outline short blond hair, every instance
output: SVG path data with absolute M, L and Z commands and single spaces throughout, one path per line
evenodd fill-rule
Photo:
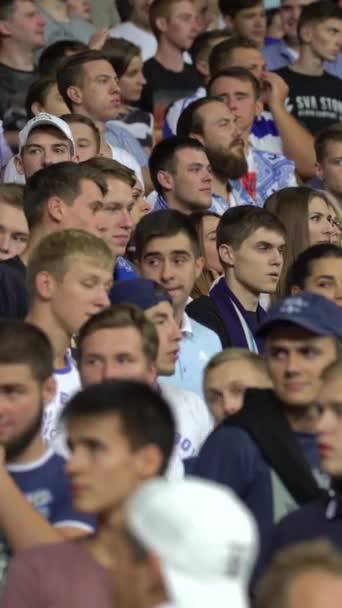
M 24 211 L 23 198 L 24 200 L 24 187 L 25 186 L 13 183 L 9 183 L 7 184 L 0 184 L 0 204 L 4 203 L 11 207 Z
M 38 273 L 45 271 L 52 275 L 58 282 L 62 281 L 66 273 L 69 269 L 71 260 L 79 256 L 89 259 L 94 260 L 99 267 L 108 269 L 112 269 L 114 265 L 113 256 L 109 247 L 105 241 L 94 235 L 82 230 L 69 229 L 52 233 L 42 239 L 32 252 L 28 262 L 27 271 L 27 286 L 30 298 L 32 299 L 36 292 L 35 284 Z
M 247 349 L 239 348 L 226 348 L 215 355 L 210 359 L 204 370 L 203 379 L 203 384 L 205 385 L 209 372 L 222 364 L 234 361 L 245 361 L 254 366 L 257 371 L 265 377 L 265 384 L 271 384 L 271 380 L 266 363 L 263 357 Z
M 327 540 L 315 540 L 317 541 L 302 542 L 288 547 L 277 553 L 273 559 L 269 568 L 261 579 L 257 586 L 255 594 L 256 600 L 254 604 L 255 608 L 288 608 L 288 595 L 289 587 L 296 577 L 312 570 L 325 572 L 333 576 L 342 577 L 342 553 L 337 549 Z

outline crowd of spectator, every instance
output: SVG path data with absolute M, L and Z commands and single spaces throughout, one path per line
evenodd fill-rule
M 0 608 L 255 608 L 336 608 L 342 606 L 342 164 L 342 0 L 0 0 Z

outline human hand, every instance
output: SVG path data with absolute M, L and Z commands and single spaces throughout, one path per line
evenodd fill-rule
M 284 105 L 285 100 L 287 97 L 289 92 L 289 88 L 287 84 L 283 78 L 277 74 L 273 72 L 265 72 L 261 82 L 261 86 L 262 98 L 263 102 L 271 108 L 275 105 Z
M 101 50 L 109 36 L 109 28 L 105 27 L 104 27 L 94 33 L 91 37 L 88 44 L 89 47 L 94 50 Z

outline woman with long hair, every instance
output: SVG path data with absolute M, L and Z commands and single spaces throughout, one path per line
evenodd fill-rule
M 136 107 L 141 97 L 143 87 L 146 82 L 142 71 L 143 65 L 140 48 L 127 40 L 119 38 L 111 38 L 106 40 L 103 48 L 118 77 L 121 95 L 121 106 L 119 114 L 115 121 L 130 132 L 141 144 L 148 154 L 151 151 L 153 143 L 153 130 L 154 126 L 152 114 Z
M 330 200 L 324 192 L 302 186 L 300 187 L 289 187 L 276 192 L 267 198 L 265 202 L 265 209 L 274 213 L 283 223 L 287 231 L 287 241 L 284 260 L 284 264 L 277 291 L 277 297 L 283 297 L 286 293 L 286 277 L 289 268 L 300 253 L 312 245 L 332 241 L 335 230 L 333 222 Z

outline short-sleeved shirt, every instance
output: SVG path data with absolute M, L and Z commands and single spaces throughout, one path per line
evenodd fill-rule
M 25 107 L 25 103 L 28 90 L 32 83 L 38 79 L 38 72 L 35 68 L 33 71 L 26 71 L 15 69 L 0 62 L 0 80 L 1 84 L 0 107 L 0 118 L 3 122 L 3 127 L 5 131 L 13 130 L 20 131 L 25 125 L 27 121 L 27 116 Z
M 104 567 L 94 560 L 90 553 L 77 541 L 72 541 L 33 547 L 18 554 L 11 561 L 8 578 L 1 601 L 2 608 L 105 608 L 110 608 L 114 606 L 112 595 L 111 575 Z
M 31 504 L 53 525 L 57 527 L 75 527 L 89 531 L 93 529 L 94 521 L 92 517 L 81 514 L 75 511 L 72 505 L 68 481 L 64 469 L 66 459 L 49 449 L 40 459 L 34 462 L 23 464 L 9 464 L 7 468 L 17 486 Z M 0 585 L 4 581 L 10 556 L 10 549 L 3 536 L 0 540 Z
M 319 76 L 306 75 L 301 73 L 297 73 L 288 67 L 284 67 L 276 72 L 286 81 L 289 87 L 289 93 L 285 103 L 288 110 L 295 118 L 313 134 L 330 125 L 342 120 L 342 83 L 340 79 L 326 72 Z

